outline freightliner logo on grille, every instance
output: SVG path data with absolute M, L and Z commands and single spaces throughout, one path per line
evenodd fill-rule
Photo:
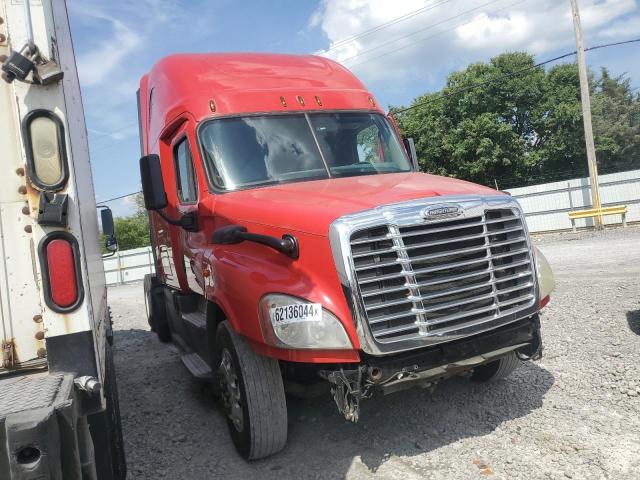
M 440 220 L 445 218 L 449 218 L 456 217 L 462 214 L 462 208 L 457 205 L 439 205 L 426 208 L 422 212 L 422 216 L 427 220 Z

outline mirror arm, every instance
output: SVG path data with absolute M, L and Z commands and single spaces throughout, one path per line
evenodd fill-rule
M 417 154 L 413 138 L 405 138 L 403 141 L 408 155 L 411 161 L 413 167 L 415 172 L 420 172 L 419 161 L 418 163 Z
M 178 226 L 182 226 L 182 224 L 180 220 L 176 220 L 172 219 L 165 214 L 162 210 L 155 210 L 162 218 L 170 224 L 173 225 Z
M 213 241 L 214 244 L 236 244 L 246 240 L 267 246 L 294 259 L 299 259 L 299 248 L 297 239 L 293 235 L 287 234 L 283 235 L 281 239 L 271 236 L 252 233 L 247 232 L 247 228 L 237 225 L 232 225 L 218 229 L 214 232 Z
M 199 231 L 198 221 L 195 212 L 190 212 L 183 215 L 180 219 L 176 220 L 172 219 L 165 214 L 162 210 L 154 210 L 166 221 L 172 225 L 179 226 L 188 231 L 195 232 Z

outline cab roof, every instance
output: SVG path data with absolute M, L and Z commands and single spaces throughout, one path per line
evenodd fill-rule
M 177 117 L 187 112 L 199 121 L 205 118 L 243 113 L 271 112 L 275 113 L 305 110 L 380 110 L 374 98 L 362 83 L 348 70 L 336 62 L 321 56 L 249 53 L 214 53 L 210 54 L 177 54 L 166 57 L 157 62 L 141 81 L 141 94 L 150 110 L 149 133 L 151 138 L 156 137 Z

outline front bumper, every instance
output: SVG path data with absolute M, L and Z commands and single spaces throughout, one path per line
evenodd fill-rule
M 524 319 L 490 331 L 448 343 L 427 347 L 423 349 L 381 357 L 363 354 L 361 362 L 357 367 L 347 366 L 336 366 L 335 370 L 322 370 L 321 375 L 331 383 L 332 393 L 339 410 L 348 420 L 357 421 L 359 414 L 359 404 L 362 399 L 369 398 L 375 391 L 387 394 L 413 387 L 429 387 L 443 379 L 470 371 L 475 367 L 495 360 L 514 351 L 523 359 L 540 359 L 542 348 L 539 318 L 537 314 Z
M 528 318 L 488 332 L 449 343 L 437 345 L 420 351 L 396 355 L 392 357 L 363 357 L 362 362 L 368 366 L 370 372 L 374 369 L 378 370 L 380 379 L 376 384 L 377 388 L 386 394 L 414 386 L 418 383 L 428 382 L 452 376 L 501 357 L 514 350 L 524 358 L 539 358 L 542 348 L 539 317 L 535 315 Z

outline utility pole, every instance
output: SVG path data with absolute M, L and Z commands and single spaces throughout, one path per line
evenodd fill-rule
M 591 187 L 592 207 L 598 210 L 598 215 L 594 216 L 595 222 L 595 226 L 598 230 L 603 228 L 601 212 L 601 203 L 599 191 L 598 175 L 592 127 L 592 123 L 589 88 L 581 25 L 578 7 L 577 0 L 570 0 L 571 2 L 576 42 L 577 61 L 580 81 L 582 110 L 588 164 Z

